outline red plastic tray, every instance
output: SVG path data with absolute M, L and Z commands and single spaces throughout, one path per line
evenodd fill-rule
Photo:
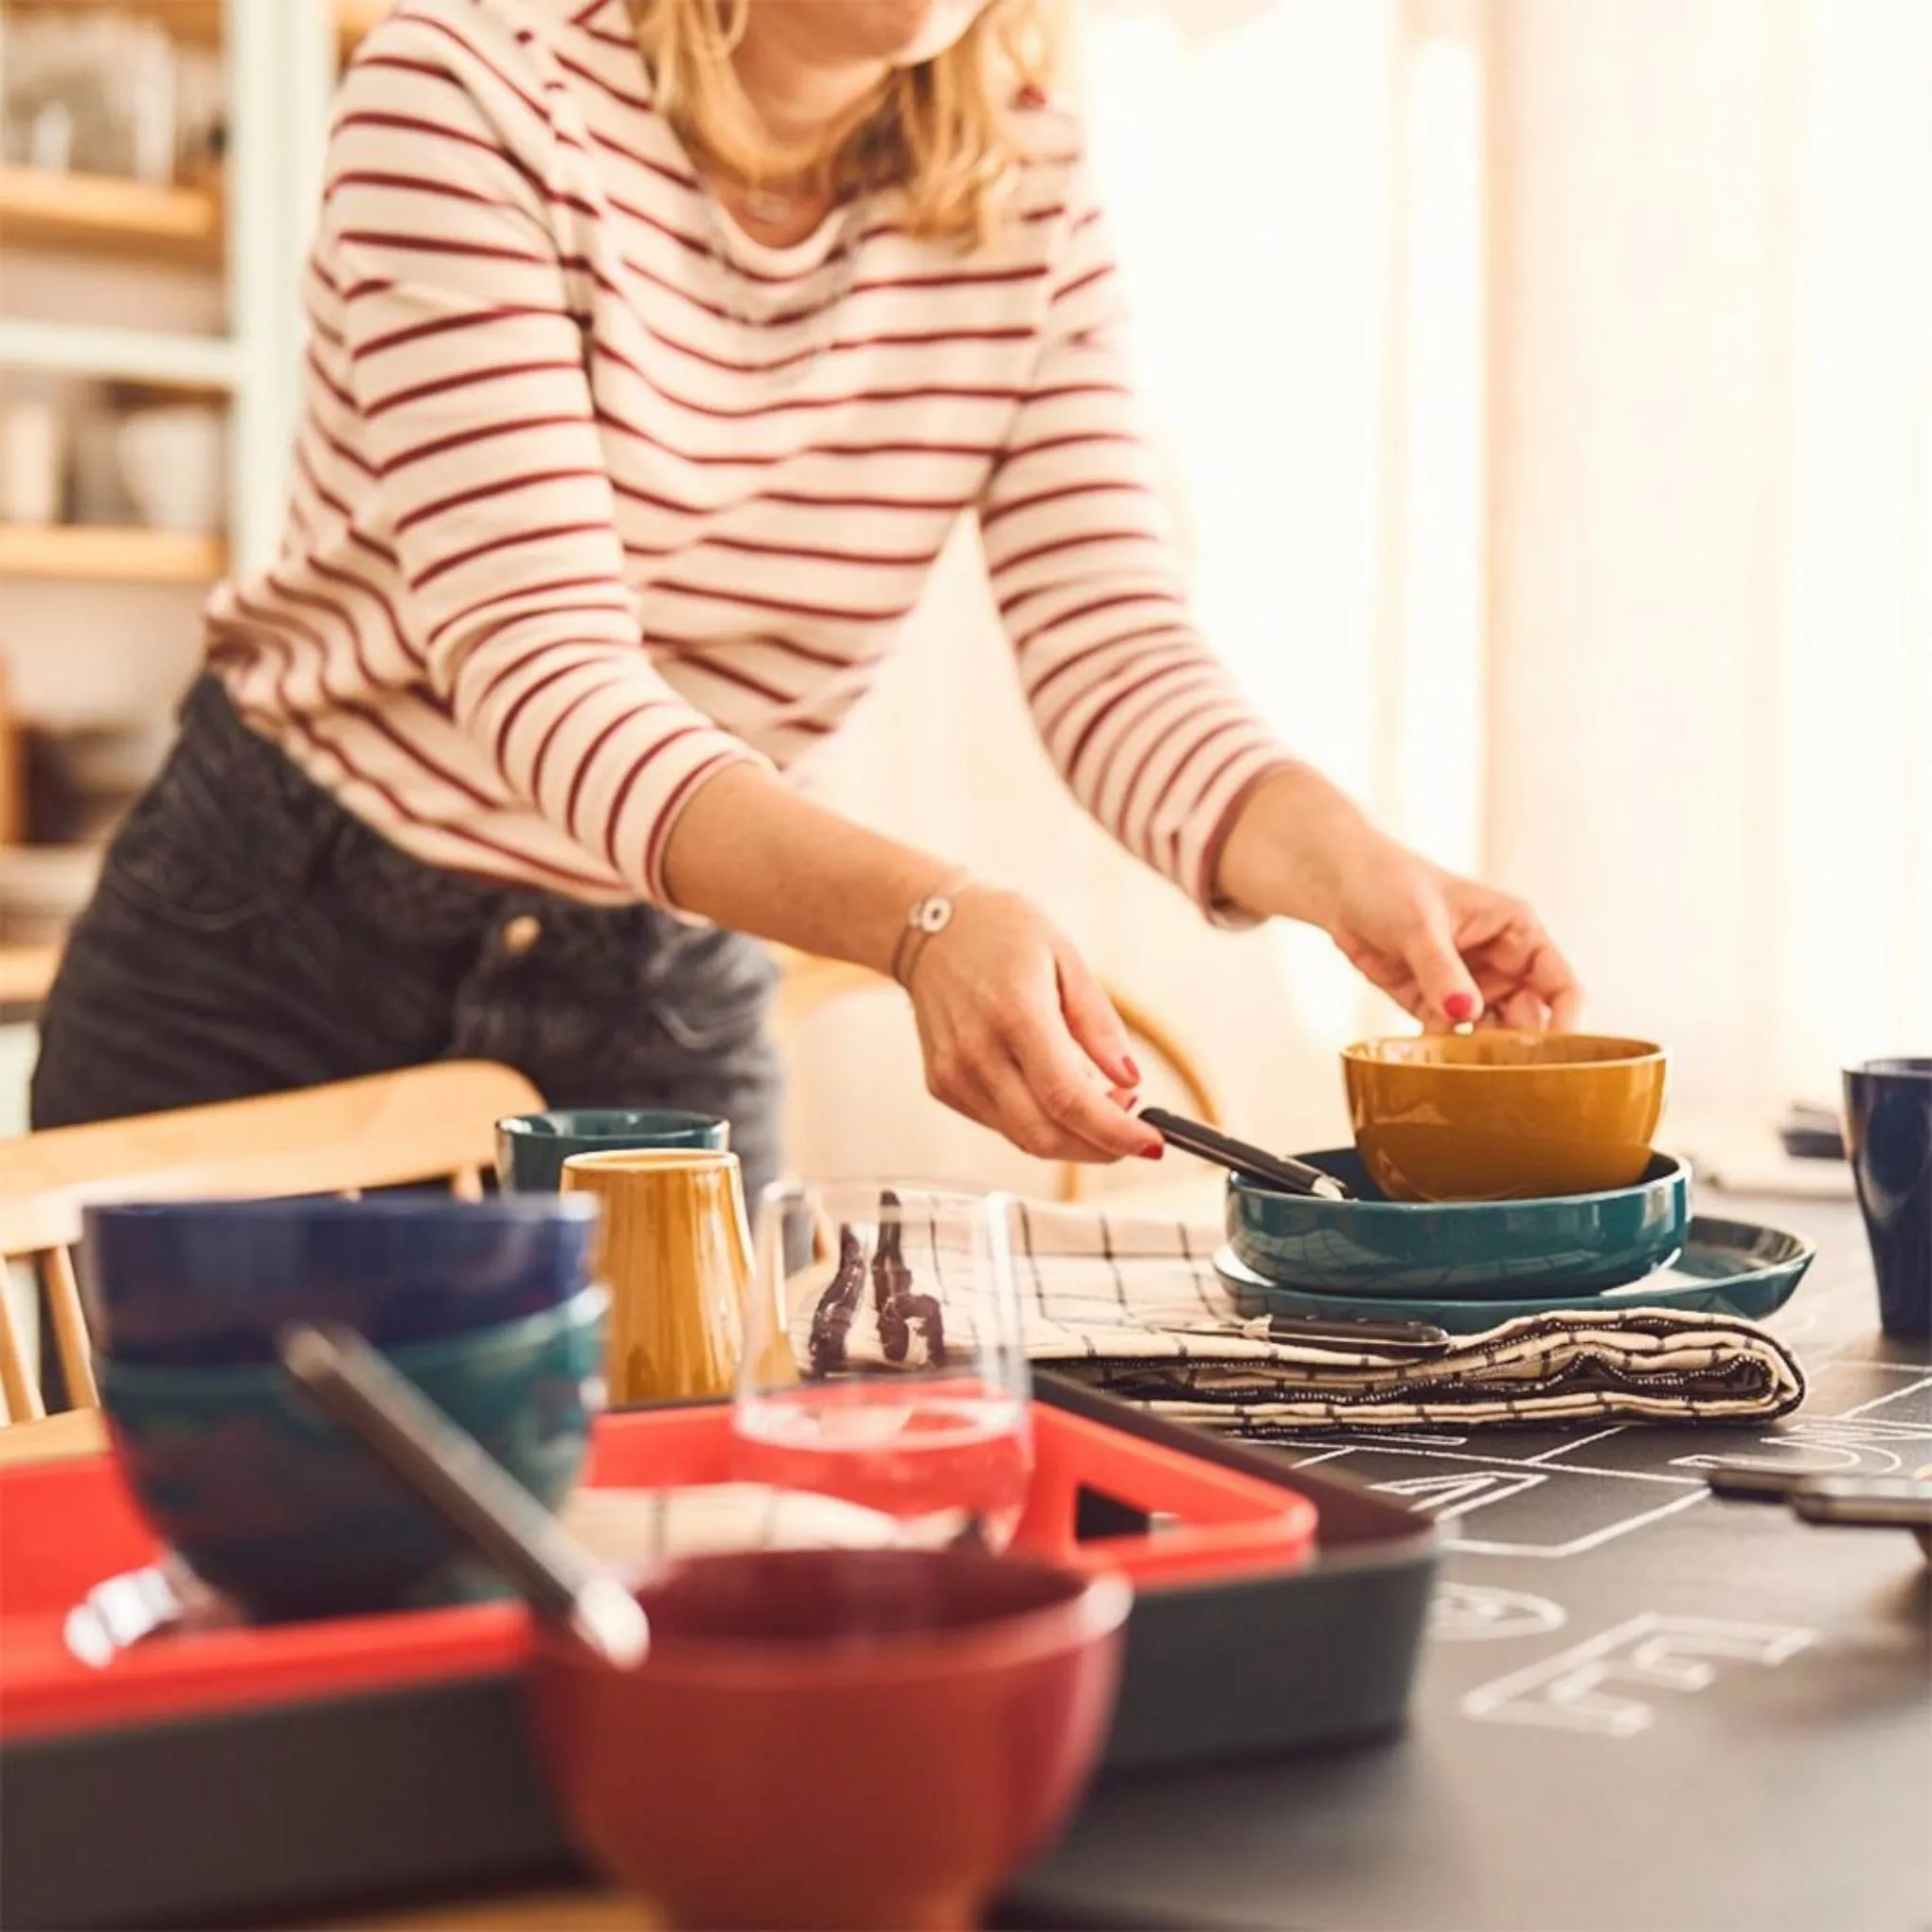
M 156 1560 L 161 1548 L 133 1505 L 109 1455 L 0 1471 L 0 1740 L 15 1740 L 502 1673 L 521 1666 L 528 1637 L 521 1606 L 497 1604 L 154 1638 L 97 1670 L 76 1660 L 63 1641 L 64 1616 L 97 1582 Z M 1317 1512 L 1310 1499 L 1276 1484 L 1041 1404 L 1034 1406 L 1035 1475 L 1015 1546 L 1060 1561 L 1120 1570 L 1150 1591 L 1279 1574 L 1299 1567 L 1313 1549 Z M 710 1405 L 612 1414 L 599 1422 L 588 1481 L 605 1487 L 687 1486 L 733 1479 L 728 1407 Z M 1080 1540 L 1077 1527 L 1083 1500 L 1096 1495 L 1161 1522 L 1153 1533 Z

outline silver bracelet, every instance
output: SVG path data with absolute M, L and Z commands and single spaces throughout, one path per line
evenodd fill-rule
M 969 874 L 962 873 L 947 879 L 939 889 L 920 899 L 909 908 L 890 963 L 891 976 L 903 987 L 909 988 L 912 974 L 925 946 L 951 924 L 955 915 L 957 899 L 975 883 Z

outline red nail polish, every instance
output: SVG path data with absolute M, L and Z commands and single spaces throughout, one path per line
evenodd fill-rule
M 1448 1018 L 1458 1023 L 1467 1021 L 1474 1017 L 1476 1011 L 1476 1000 L 1468 993 L 1456 993 L 1448 996 L 1443 1003 L 1443 1010 Z
M 1159 1161 L 1164 1157 L 1165 1150 L 1165 1143 L 1157 1141 L 1149 1148 L 1143 1150 L 1139 1157 L 1151 1161 Z

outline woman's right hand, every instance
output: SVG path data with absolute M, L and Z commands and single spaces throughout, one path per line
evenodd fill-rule
M 1164 1143 L 1126 1107 L 1140 1082 L 1121 1021 L 1072 946 L 1035 908 L 1020 896 L 975 884 L 956 895 L 952 921 L 919 950 L 907 975 L 931 1094 L 957 1111 L 999 1133 L 1029 1154 L 1054 1160 L 1105 1161 L 1130 1155 L 1158 1158 Z
M 1032 1154 L 1054 1160 L 1101 1161 L 1161 1151 L 1162 1141 L 1126 1108 L 1139 1083 L 1119 1019 L 1071 945 L 1024 898 L 975 883 L 953 893 L 952 921 L 922 943 L 905 970 L 932 1094 Z M 676 818 L 661 866 L 674 905 L 718 923 L 813 954 L 891 973 L 905 935 L 904 913 L 943 871 L 938 859 L 876 833 L 796 795 L 754 764 L 726 764 L 700 786 Z

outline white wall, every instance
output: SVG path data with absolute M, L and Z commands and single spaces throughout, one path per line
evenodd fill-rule
M 1924 283 L 1932 178 L 1932 11 L 1919 0 L 1632 0 L 1595 5 L 1498 0 L 1491 692 L 1488 846 L 1492 869 L 1539 902 L 1586 975 L 1596 1021 L 1671 1041 L 1688 1110 L 1768 1116 L 1802 1092 L 1833 1100 L 1836 1059 L 1883 1040 L 1932 1042 L 1932 787 L 1926 414 L 1932 322 Z
M 1669 1040 L 1679 1048 L 1680 1092 L 1726 1096 L 1752 1088 L 1769 1038 L 1772 988 L 1762 972 L 1763 873 L 1753 828 L 1770 809 L 1772 774 L 1762 669 L 1777 530 L 1765 489 L 1780 453 L 1774 412 L 1781 346 L 1771 324 L 1786 267 L 1779 156 L 1795 130 L 1772 46 L 1791 9 L 1761 0 L 1631 0 L 1583 7 L 1503 0 L 1496 145 L 1497 259 L 1489 854 L 1497 875 L 1534 896 L 1587 978 L 1594 1022 Z
M 1776 1014 L 1780 1065 L 1787 1080 L 1823 1085 L 1838 1062 L 1881 1051 L 1932 1052 L 1932 249 L 1923 243 L 1932 232 L 1932 9 L 1920 0 L 1815 0 L 1808 21 L 1808 144 L 1794 222 L 1802 268 L 1794 295 L 1784 530 L 1780 558 L 1778 867 L 1772 898 L 1780 931 Z

